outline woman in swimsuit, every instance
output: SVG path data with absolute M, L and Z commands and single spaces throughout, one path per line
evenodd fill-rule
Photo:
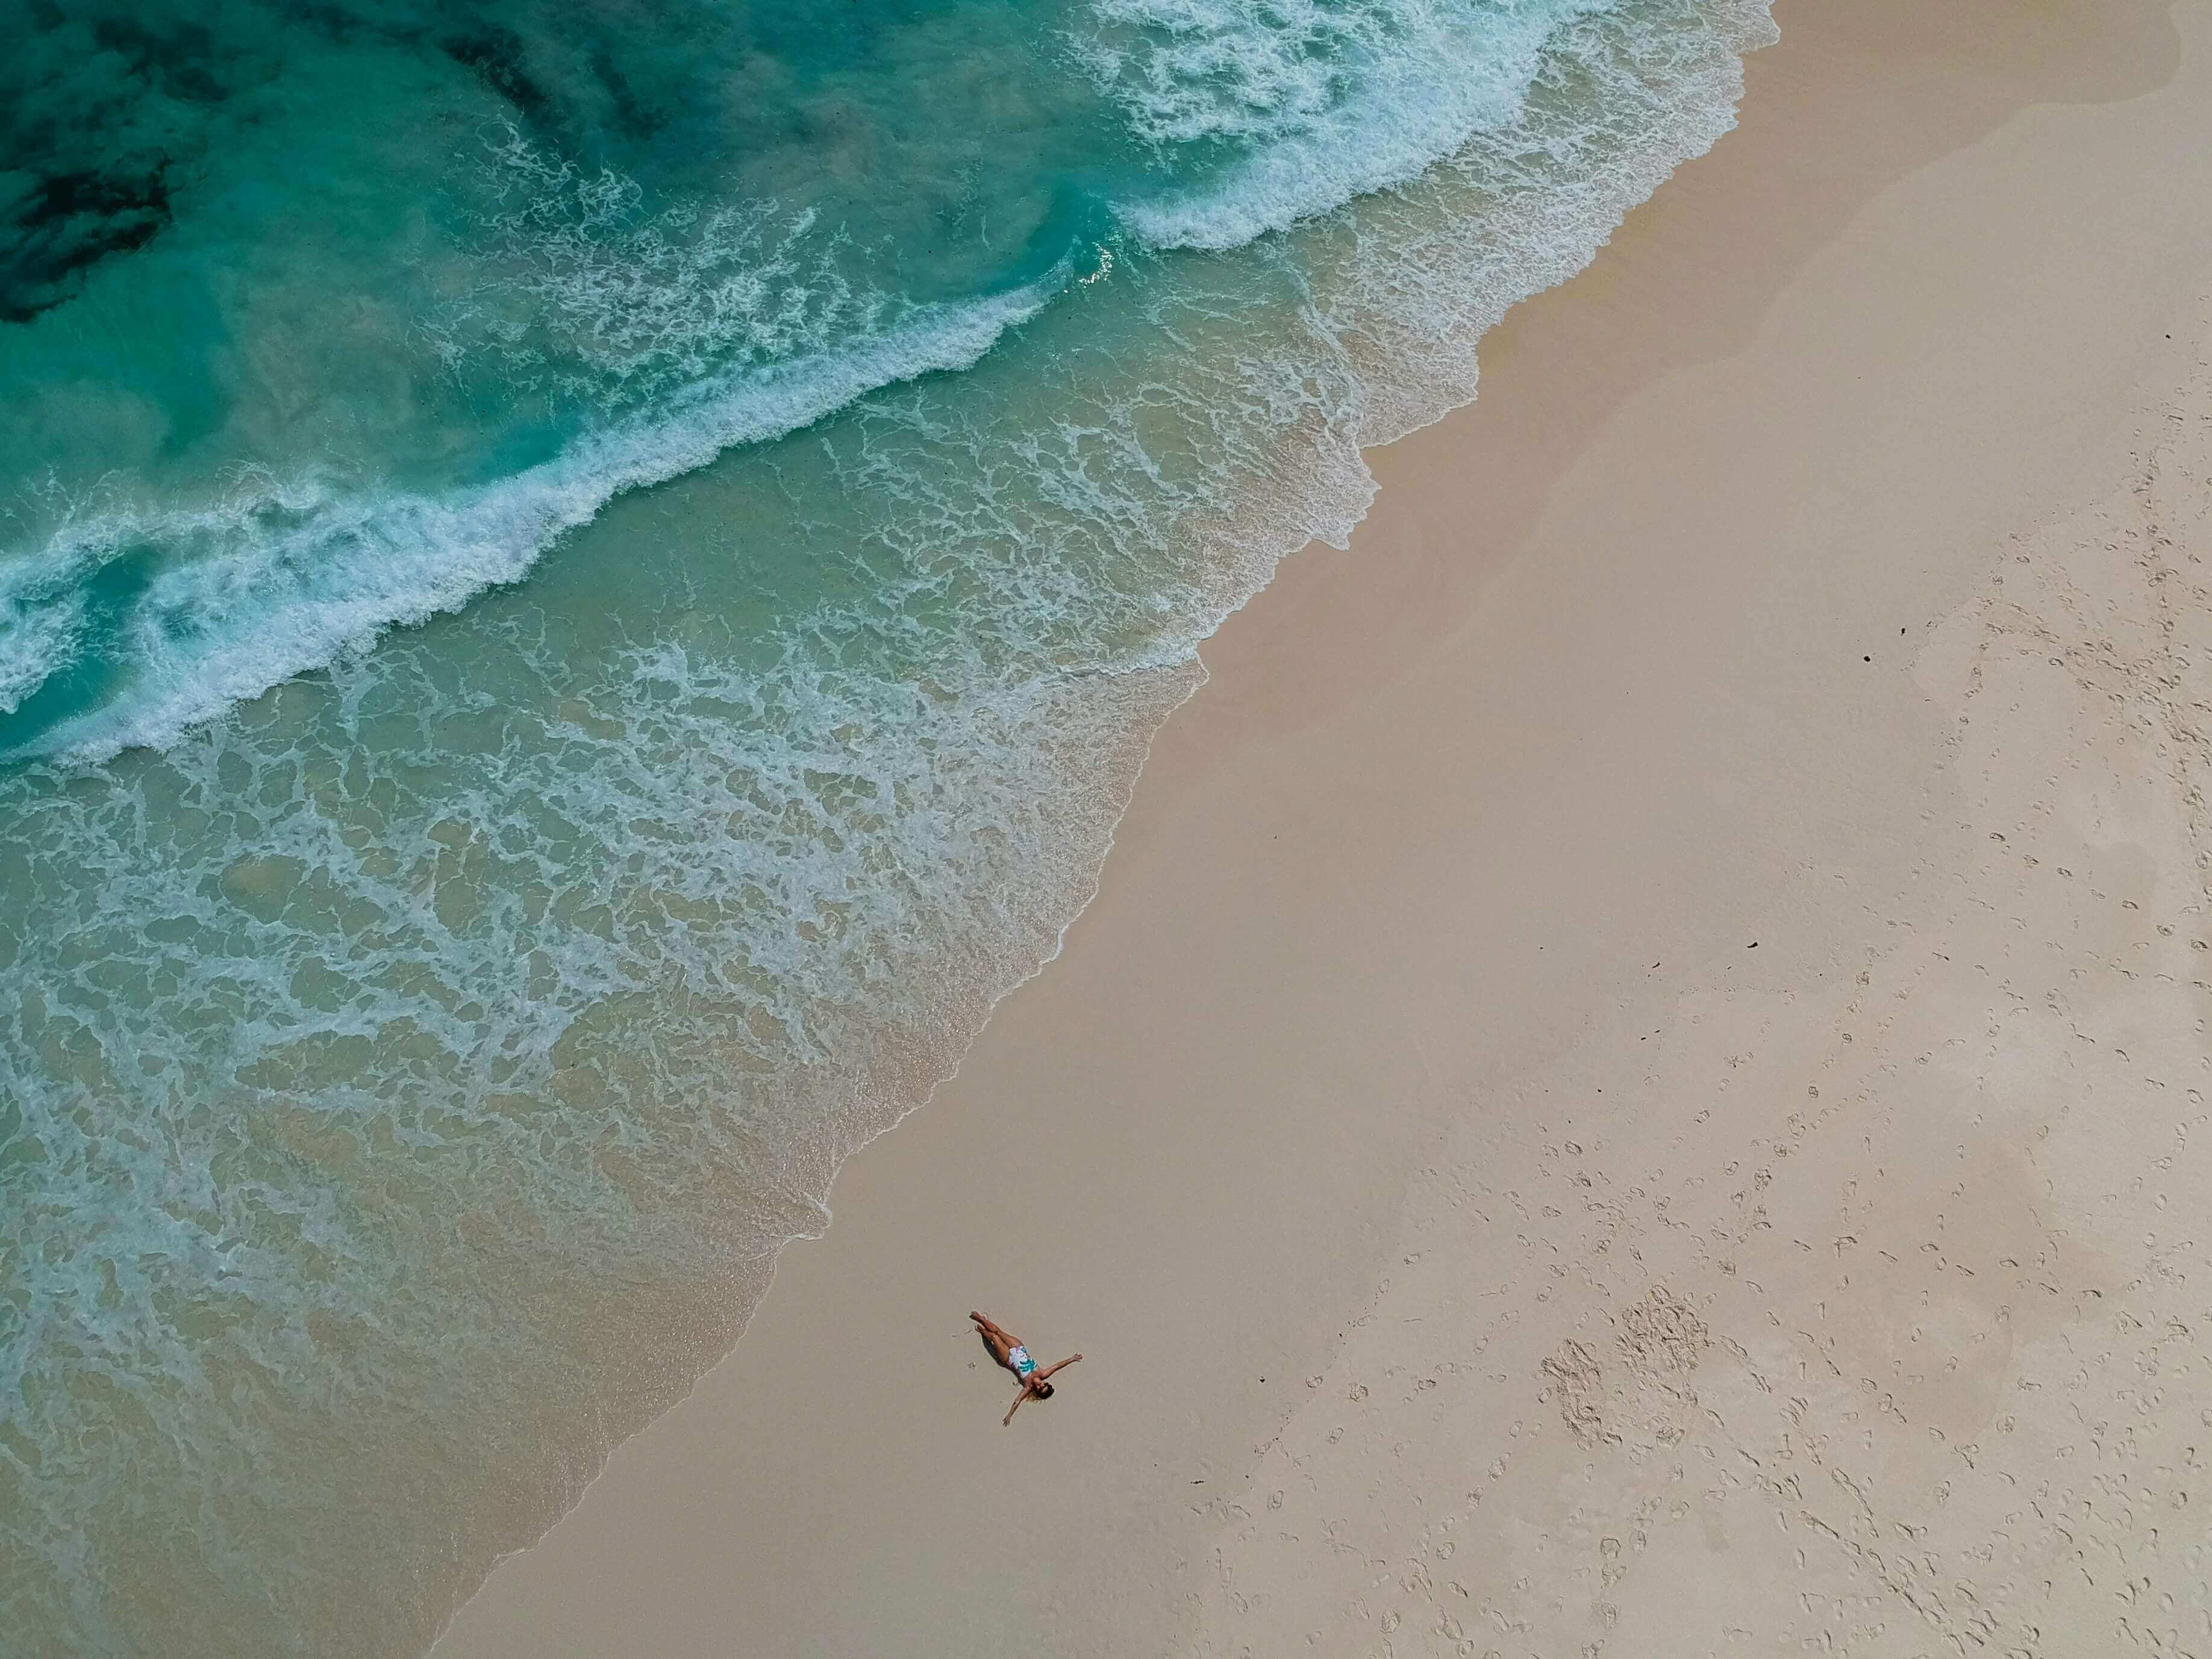
M 1082 1358 L 1080 1352 L 1048 1367 L 1040 1368 L 1020 1341 L 981 1312 L 970 1312 L 979 1334 L 996 1362 L 1015 1376 L 1022 1389 L 1002 1420 L 1002 1426 L 1010 1425 L 1012 1415 L 1026 1400 L 1033 1396 L 1041 1400 L 1050 1399 L 1054 1391 L 1048 1379 L 1056 1372 Z

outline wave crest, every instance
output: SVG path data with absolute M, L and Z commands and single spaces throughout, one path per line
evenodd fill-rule
M 920 308 L 895 325 L 848 348 L 725 373 L 690 387 L 660 410 L 577 440 L 555 459 L 489 484 L 444 495 L 349 495 L 319 480 L 258 481 L 221 506 L 186 512 L 111 510 L 70 520 L 36 553 L 15 556 L 0 602 L 0 684 L 17 730 L 0 722 L 1 753 L 101 760 L 131 745 L 163 746 L 187 727 L 303 672 L 366 647 L 386 630 L 456 609 L 487 588 L 519 580 L 557 538 L 590 521 L 614 496 L 698 469 L 729 448 L 769 440 L 810 425 L 872 390 L 918 376 L 971 368 L 1004 332 L 1036 313 L 1046 295 L 1034 288 L 954 307 Z M 89 709 L 70 704 L 40 719 L 36 690 L 95 654 L 128 678 L 127 695 L 111 689 Z M 149 568 L 96 628 L 88 624 L 83 589 L 92 574 L 128 558 Z

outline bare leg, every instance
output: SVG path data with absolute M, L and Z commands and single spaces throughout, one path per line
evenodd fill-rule
M 1013 1346 L 1017 1346 L 1017 1340 L 981 1312 L 971 1312 L 970 1318 L 976 1323 L 979 1336 L 997 1364 L 1011 1371 L 1012 1367 L 1009 1356 Z

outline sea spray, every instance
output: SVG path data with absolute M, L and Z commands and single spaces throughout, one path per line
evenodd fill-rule
M 755 367 L 720 371 L 668 392 L 651 415 L 616 422 L 574 439 L 553 458 L 485 483 L 432 493 L 359 493 L 310 478 L 248 480 L 228 501 L 182 511 L 111 509 L 67 518 L 36 553 L 19 559 L 0 623 L 0 712 L 21 716 L 15 754 L 52 752 L 77 760 L 103 759 L 130 745 L 165 745 L 188 726 L 299 673 L 365 647 L 387 629 L 458 607 L 485 588 L 519 580 L 557 538 L 588 522 L 614 495 L 692 471 L 724 451 L 804 428 L 876 387 L 916 375 L 970 368 L 1005 329 L 1036 312 L 1042 296 L 1022 290 L 958 308 L 918 308 L 824 353 L 793 352 Z M 118 606 L 87 602 L 102 574 L 128 562 L 155 563 Z M 47 707 L 22 705 L 51 684 Z
M 292 109 L 302 76 L 344 117 L 367 89 L 428 98 L 446 160 L 397 168 L 415 210 L 342 204 L 338 225 L 392 224 L 418 264 L 375 255 L 352 276 L 331 364 L 306 354 L 291 254 L 217 237 L 252 197 L 194 203 L 275 143 L 211 125 L 180 151 L 161 232 L 138 244 L 112 224 L 40 276 L 1 371 L 88 447 L 25 465 L 8 565 L 18 751 L 93 746 L 103 761 L 18 758 L 0 784 L 0 1620 L 40 1652 L 388 1654 L 417 1650 L 497 1553 L 535 1537 L 599 1462 L 732 1340 L 782 1240 L 815 1229 L 837 1162 L 921 1098 L 1086 898 L 1152 730 L 1198 680 L 1197 644 L 1310 534 L 1345 542 L 1373 489 L 1358 453 L 1472 395 L 1475 337 L 1513 300 L 1570 274 L 1668 170 L 1726 129 L 1762 8 L 1684 1 L 1616 7 L 863 15 L 872 46 L 803 36 L 806 21 L 687 12 L 696 52 L 755 89 L 716 177 L 650 74 L 609 76 L 526 7 L 463 40 L 410 15 L 223 82 L 222 108 Z M 1382 194 L 1285 209 L 1269 145 L 1336 145 L 1331 112 L 1370 100 L 1399 41 L 1455 41 L 1488 92 L 1467 131 L 1358 163 Z M 845 380 L 810 418 L 713 427 L 727 397 L 809 385 L 920 319 L 966 321 L 973 348 Z M 536 479 L 568 503 L 526 534 L 421 531 Z M 99 356 L 135 285 L 180 271 L 203 259 L 198 301 L 161 289 L 144 356 Z M 1274 230 L 1254 241 L 1145 230 L 1166 212 Z M 1257 70 L 1213 72 L 1177 43 L 1244 52 L 1280 16 Z M 223 661 L 260 661 L 228 709 L 191 688 Z M 1071 129 L 979 144 L 976 111 Z M 187 312 L 215 387 L 179 374 Z M 317 601 L 375 601 L 316 637 Z M 1202 132 L 1161 130 L 1160 86 Z M 576 35 L 620 56 L 601 10 Z M 378 533 L 323 535 L 336 512 Z

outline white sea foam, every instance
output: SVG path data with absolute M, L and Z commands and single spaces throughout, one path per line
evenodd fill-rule
M 229 705 L 371 642 L 382 632 L 458 608 L 485 588 L 520 580 L 556 538 L 589 521 L 617 495 L 693 471 L 728 450 L 805 428 L 870 391 L 915 376 L 970 368 L 1003 332 L 1036 313 L 1047 295 L 1033 288 L 954 307 L 921 309 L 900 324 L 838 350 L 724 374 L 692 387 L 655 414 L 575 441 L 558 457 L 504 480 L 449 495 L 347 496 L 312 478 L 257 485 L 244 499 L 191 513 L 113 512 L 70 523 L 46 548 L 13 556 L 21 590 L 40 577 L 48 598 L 23 608 L 8 635 L 7 688 L 20 702 L 76 640 L 69 584 L 52 577 L 90 568 L 121 549 L 150 544 L 169 555 L 134 611 L 127 656 L 132 689 L 111 704 L 62 723 L 39 739 L 38 750 L 95 761 L 136 744 L 160 746 Z
M 23 561 L 0 563 L 0 716 L 13 713 L 78 646 L 85 619 L 85 596 L 74 584 L 79 570 L 54 560 L 44 563 Z
M 0 558 L 0 714 L 10 713 L 81 650 L 118 659 L 106 701 L 44 732 L 15 750 L 98 759 L 137 744 L 160 745 L 226 707 L 525 574 L 546 548 L 626 490 L 673 478 L 736 447 L 804 428 L 873 388 L 917 374 L 972 367 L 1005 330 L 1047 304 L 1054 283 L 960 306 L 904 310 L 839 275 L 812 215 L 781 216 L 762 204 L 647 214 L 635 181 L 550 159 L 510 131 L 492 147 L 489 166 L 509 208 L 485 224 L 485 276 L 420 330 L 453 363 L 504 353 L 517 377 L 542 379 L 620 416 L 542 463 L 494 483 L 434 494 L 364 490 L 307 471 L 240 484 L 222 504 L 184 512 L 137 506 L 72 517 L 42 546 Z M 1581 19 L 1619 24 L 1597 0 L 1543 0 L 1508 8 L 1458 1 L 1099 0 L 1075 49 L 1140 137 L 1164 149 L 1228 145 L 1238 156 L 1205 185 L 1121 201 L 1115 211 L 1153 247 L 1224 250 L 1417 178 L 1441 159 L 1465 150 L 1500 179 L 1520 171 L 1563 188 L 1547 240 L 1560 253 L 1483 282 L 1441 280 L 1416 257 L 1374 261 L 1383 281 L 1426 284 L 1438 314 L 1467 309 L 1458 295 L 1530 292 L 1573 269 L 1620 208 L 1607 191 L 1575 202 L 1571 165 L 1543 165 L 1588 136 L 1544 128 L 1529 107 L 1547 59 Z M 155 569 L 119 639 L 89 636 L 82 580 L 123 549 L 152 549 Z M 1579 100 L 1602 118 L 1604 95 Z
M 1087 896 L 1145 740 L 1196 678 L 1199 642 L 1310 535 L 1345 542 L 1374 489 L 1359 452 L 1473 395 L 1475 339 L 1510 303 L 1571 273 L 1668 171 L 1723 131 L 1765 14 L 1755 0 L 1675 0 L 1671 33 L 1592 14 L 1558 31 L 1516 114 L 1422 177 L 1239 258 L 1127 263 L 1083 303 L 1133 305 L 1108 338 L 1030 295 L 892 364 L 975 362 L 1004 326 L 1035 316 L 1036 361 L 888 392 L 805 445 L 808 492 L 781 555 L 851 574 L 840 592 L 775 610 L 772 651 L 752 652 L 740 581 L 669 609 L 663 638 L 611 646 L 533 635 L 548 620 L 480 609 L 447 637 L 400 636 L 335 670 L 268 718 L 210 723 L 107 768 L 0 776 L 20 886 L 71 926 L 0 909 L 0 1114 L 23 1112 L 41 1160 L 0 1231 L 28 1302 L 1 1306 L 0 1413 L 42 1453 L 10 1517 L 24 1606 L 66 1586 L 82 1651 L 146 1651 L 104 1566 L 158 1536 L 162 1572 L 201 1599 L 159 1609 L 165 1652 L 276 1650 L 306 1612 L 366 1604 L 319 1653 L 368 1651 L 430 1596 L 458 1595 L 489 1558 L 552 1518 L 617 1437 L 672 1396 L 732 1332 L 781 1240 L 814 1229 L 838 1158 L 926 1095 L 1006 989 L 1036 968 Z M 676 412 L 708 428 L 684 447 L 654 424 L 526 476 L 539 495 L 380 517 L 319 486 L 255 495 L 249 559 L 229 584 L 159 595 L 185 629 L 178 673 L 216 646 L 255 665 L 238 683 L 431 608 L 441 566 L 492 537 L 527 550 L 625 487 L 811 406 L 786 385 L 744 380 Z M 700 544 L 750 504 L 732 467 L 672 503 L 675 544 Z M 312 617 L 327 599 L 357 623 L 253 653 L 270 592 Z M 397 549 L 423 548 L 416 585 L 313 586 Z M 77 557 L 167 521 L 86 514 Z M 682 319 L 641 343 L 645 374 L 681 359 Z
M 660 397 L 691 395 L 732 371 L 821 357 L 845 342 L 866 343 L 891 333 L 908 308 L 886 292 L 855 283 L 834 258 L 842 240 L 812 208 L 787 212 L 772 200 L 677 204 L 651 211 L 637 179 L 606 168 L 592 173 L 545 151 L 510 126 L 489 146 L 483 167 L 499 210 L 477 225 L 474 260 L 484 274 L 420 326 L 442 357 L 457 365 L 488 346 L 547 370 L 556 383 L 592 407 L 625 407 Z
M 1229 142 L 1241 153 L 1223 178 L 1121 204 L 1121 219 L 1153 246 L 1224 250 L 1413 179 L 1481 132 L 1519 119 L 1547 42 L 1574 17 L 1601 9 L 1603 0 L 1548 0 L 1504 8 L 1457 0 L 1355 0 L 1348 5 L 1277 0 L 1098 0 L 1076 50 L 1102 88 L 1121 102 L 1136 130 L 1157 146 Z

